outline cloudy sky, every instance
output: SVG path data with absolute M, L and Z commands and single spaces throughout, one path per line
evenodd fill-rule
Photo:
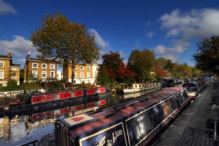
M 30 50 L 31 54 L 31 57 L 35 57 L 37 53 L 30 40 L 31 33 L 37 28 L 41 27 L 41 18 L 45 18 L 46 13 L 54 15 L 57 12 L 66 15 L 69 20 L 82 24 L 86 24 L 87 29 L 90 34 L 96 36 L 95 40 L 98 46 L 102 48 L 101 54 L 110 53 L 108 51 L 119 52 L 124 59 L 124 62 L 127 62 L 129 56 L 133 50 L 137 49 L 141 50 L 146 49 L 150 49 L 154 51 L 157 57 L 164 57 L 170 59 L 174 62 L 185 63 L 193 67 L 196 62 L 192 61 L 192 56 L 197 50 L 197 43 L 203 39 L 218 35 L 219 33 L 219 0 L 176 0 L 110 0 L 54 0 L 50 1 L 40 0 L 31 1 L 23 0 L 0 0 L 0 54 L 5 56 L 8 50 L 12 52 L 14 63 L 20 63 L 22 68 L 27 54 Z

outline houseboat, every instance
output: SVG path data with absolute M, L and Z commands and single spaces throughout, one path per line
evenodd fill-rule
M 106 108 L 99 112 L 91 114 L 82 114 L 62 119 L 56 121 L 55 125 L 56 145 L 59 146 L 71 146 L 110 145 L 130 146 L 135 145 L 150 145 L 152 139 L 156 136 L 177 117 L 190 102 L 191 99 L 188 97 L 187 93 L 184 88 L 180 87 L 171 87 L 140 97 L 135 99 Z
M 143 92 L 144 91 L 148 93 L 154 92 L 157 91 L 161 89 L 161 83 L 157 82 L 153 83 L 133 83 L 125 85 L 122 85 L 119 91 L 120 93 L 127 94 L 131 94 L 139 92 Z
M 110 90 L 106 90 L 105 87 L 96 87 L 94 88 L 87 88 L 75 90 L 68 90 L 60 92 L 46 93 L 41 93 L 30 96 L 29 101 L 27 104 L 21 104 L 21 103 L 17 105 L 15 104 L 9 105 L 8 110 L 4 110 L 5 113 L 27 111 L 27 110 L 33 112 L 38 112 L 51 110 L 55 108 L 61 108 L 71 106 L 77 106 L 81 105 L 94 103 L 98 101 L 105 100 L 109 99 L 111 96 L 111 92 Z
M 205 88 L 205 83 L 201 81 L 192 81 L 194 82 L 188 83 L 183 84 L 183 86 L 185 89 L 187 93 L 190 98 L 195 99 L 199 93 L 200 92 Z

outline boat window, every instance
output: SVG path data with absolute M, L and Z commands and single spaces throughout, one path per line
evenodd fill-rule
M 153 121 L 152 114 L 150 112 L 146 112 L 148 113 L 145 113 L 145 119 L 146 131 L 147 133 L 151 131 L 153 127 Z
M 165 117 L 169 116 L 172 112 L 173 110 L 171 102 L 171 100 L 166 100 L 166 101 L 162 103 L 163 110 L 164 114 Z
M 141 85 L 138 86 L 141 87 Z
M 137 88 L 137 85 L 134 86 Z
M 136 139 L 139 140 L 142 138 L 153 129 L 153 127 L 152 116 L 150 112 L 147 112 L 145 113 L 141 115 L 140 115 L 133 120 L 133 123 L 135 134 Z
M 144 135 L 146 133 L 145 128 L 146 128 L 144 122 L 144 117 L 145 116 L 141 115 L 139 116 L 136 118 L 135 118 L 133 122 L 134 126 L 135 135 L 137 140 L 141 139 Z

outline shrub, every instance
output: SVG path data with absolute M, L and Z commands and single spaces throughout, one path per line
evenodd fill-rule
M 17 86 L 17 81 L 15 80 L 10 80 L 7 82 L 7 86 Z

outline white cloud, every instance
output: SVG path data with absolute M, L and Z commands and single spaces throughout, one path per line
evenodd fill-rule
M 107 48 L 109 48 L 109 43 L 101 37 L 101 35 L 94 29 L 88 29 L 88 31 L 90 34 L 91 35 L 95 36 L 95 41 L 97 44 L 99 46 L 104 49 Z
M 172 60 L 174 62 L 176 62 L 178 59 L 177 55 L 180 53 L 181 53 L 188 49 L 188 47 L 190 44 L 189 45 L 188 41 L 179 40 L 175 40 L 174 42 L 173 40 L 173 47 L 166 47 L 163 45 L 158 45 L 154 48 L 153 49 L 155 53 L 156 56 L 164 57 L 164 58 Z
M 160 17 L 161 24 L 161 28 L 167 30 L 167 31 L 166 37 L 182 37 L 183 39 L 187 39 L 191 38 L 200 39 L 206 38 L 217 35 L 219 34 L 219 10 L 217 9 L 208 9 L 192 10 L 188 12 L 183 12 L 178 9 L 176 9 L 169 14 L 165 14 Z
M 161 56 L 172 61 L 173 62 L 177 62 L 178 61 L 178 57 L 176 55 L 170 54 L 165 55 Z
M 26 39 L 20 36 L 14 36 L 14 40 L 10 41 L 4 40 L 0 40 L 0 46 L 1 54 L 6 54 L 8 50 L 10 50 L 14 58 L 15 57 L 25 57 L 30 50 L 31 52 L 31 56 L 34 57 L 37 53 L 36 48 L 34 48 L 32 42 L 30 40 L 26 40 Z
M 147 32 L 147 37 L 151 38 L 152 36 L 153 38 L 154 34 L 153 32 L 149 32 L 148 34 Z
M 25 63 L 25 59 L 14 59 L 17 65 L 18 64 L 24 64 Z
M 8 13 L 17 14 L 16 10 L 13 8 L 13 6 L 8 3 L 3 2 L 3 0 L 0 0 L 0 14 L 4 14 Z
M 190 45 L 187 41 L 182 41 L 176 40 L 172 43 L 174 43 L 174 46 L 172 47 L 166 47 L 162 45 L 158 45 L 154 48 L 153 49 L 156 55 L 161 54 L 166 54 L 177 53 L 181 53 L 188 49 L 189 44 Z

